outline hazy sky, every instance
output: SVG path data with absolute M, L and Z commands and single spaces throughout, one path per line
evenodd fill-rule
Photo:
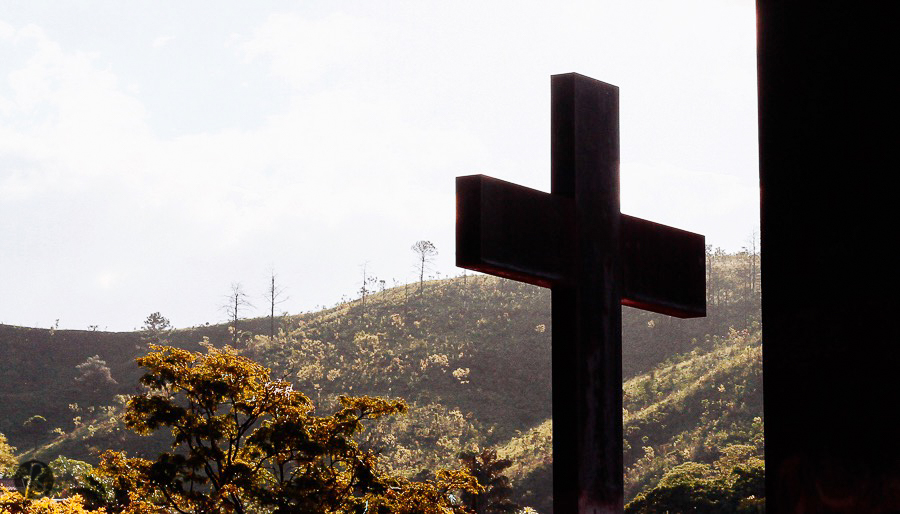
M 273 268 L 290 299 L 279 308 L 294 313 L 357 296 L 364 262 L 369 273 L 391 284 L 415 280 L 413 242 L 430 239 L 440 251 L 435 267 L 443 276 L 462 272 L 454 266 L 454 176 L 480 173 L 549 191 L 549 75 L 575 71 L 620 87 L 622 211 L 706 235 L 708 244 L 738 251 L 758 225 L 758 198 L 754 3 L 750 0 L 537 2 L 512 1 L 370 2 L 5 2 L 0 5 L 0 323 L 49 328 L 57 318 L 61 328 L 127 330 L 140 326 L 149 313 L 160 310 L 177 328 L 224 320 L 221 306 L 232 282 L 241 282 L 257 307 L 246 315 L 263 315 L 268 272 Z

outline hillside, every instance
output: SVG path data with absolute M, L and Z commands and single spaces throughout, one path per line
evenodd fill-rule
M 670 470 L 687 462 L 713 463 L 724 455 L 726 448 L 741 447 L 744 460 L 754 457 L 763 458 L 761 349 L 758 327 L 754 330 L 732 330 L 725 338 L 714 338 L 712 350 L 696 349 L 685 355 L 677 356 L 645 373 L 630 378 L 624 383 L 625 479 L 627 500 L 652 487 Z M 525 504 L 546 508 L 552 500 L 546 485 L 552 478 L 552 439 L 551 420 L 547 420 L 499 446 L 498 453 L 514 461 L 507 474 L 516 484 Z
M 411 285 L 394 288 L 319 312 L 280 318 L 280 335 L 273 339 L 253 334 L 267 332 L 267 318 L 240 322 L 238 349 L 289 379 L 327 411 L 337 394 L 369 394 L 404 398 L 411 405 L 410 414 L 379 425 L 366 434 L 366 443 L 380 450 L 392 467 L 411 476 L 453 464 L 460 449 L 492 445 L 515 462 L 509 472 L 521 502 L 547 513 L 550 494 L 550 320 L 549 291 L 487 276 L 469 276 Z M 729 444 L 751 445 L 761 455 L 761 375 L 757 297 L 746 274 L 747 254 L 710 253 L 710 316 L 699 320 L 679 320 L 626 308 L 623 314 L 627 484 L 629 497 L 655 484 L 666 471 L 685 461 L 713 462 Z M 118 425 L 122 395 L 134 392 L 140 372 L 132 360 L 143 352 L 142 334 L 44 330 L 0 326 L 0 351 L 4 357 L 0 387 L 1 430 L 21 452 L 38 446 L 38 457 L 48 460 L 60 455 L 91 461 L 97 449 L 126 448 L 132 453 L 152 454 L 162 448 L 161 440 L 133 437 Z M 176 331 L 169 336 L 170 344 L 196 350 L 205 336 L 217 346 L 232 340 L 225 324 Z M 78 365 L 95 355 L 105 362 L 115 383 L 92 389 L 77 381 Z M 45 422 L 23 426 L 34 415 L 44 416 Z

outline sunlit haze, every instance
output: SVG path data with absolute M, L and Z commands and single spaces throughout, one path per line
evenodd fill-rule
M 415 280 L 413 243 L 429 239 L 439 251 L 434 270 L 443 277 L 462 273 L 454 264 L 454 176 L 482 173 L 546 191 L 550 184 L 550 74 L 577 72 L 620 87 L 622 212 L 707 235 L 707 243 L 737 252 L 759 225 L 754 4 L 750 1 L 672 1 L 512 2 L 190 2 L 183 3 L 67 2 L 6 2 L 0 10 L 0 324 L 81 329 L 132 330 L 158 310 L 178 328 L 225 320 L 221 307 L 232 283 L 240 282 L 256 307 L 245 315 L 266 315 L 265 288 L 272 269 L 289 298 L 278 310 L 297 313 L 358 296 L 363 268 L 389 286 Z

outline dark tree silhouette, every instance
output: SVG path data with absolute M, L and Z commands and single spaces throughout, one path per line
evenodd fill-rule
M 34 415 L 23 422 L 22 427 L 23 427 L 22 432 L 32 441 L 32 450 L 36 451 L 41 441 L 48 434 L 48 421 L 44 416 L 38 415 Z
M 484 489 L 482 493 L 463 492 L 462 497 L 463 504 L 477 514 L 491 514 L 516 512 L 520 507 L 509 499 L 512 492 L 508 478 L 501 473 L 513 464 L 509 459 L 498 459 L 496 450 L 484 449 L 479 453 L 468 451 L 460 453 L 459 457 L 465 467 Z
M 174 329 L 169 320 L 160 314 L 160 312 L 154 312 L 146 318 L 141 329 L 141 342 L 143 345 L 142 349 L 146 349 L 149 344 L 162 345 L 169 343 L 169 337 Z

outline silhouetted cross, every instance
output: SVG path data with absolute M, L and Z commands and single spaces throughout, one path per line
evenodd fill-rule
M 703 236 L 621 214 L 619 204 L 618 88 L 575 73 L 552 76 L 552 186 L 549 194 L 481 175 L 457 177 L 457 266 L 550 288 L 552 292 L 552 338 L 553 478 L 554 512 L 563 514 L 623 511 L 623 469 L 621 304 L 680 317 L 705 317 L 705 241 Z

